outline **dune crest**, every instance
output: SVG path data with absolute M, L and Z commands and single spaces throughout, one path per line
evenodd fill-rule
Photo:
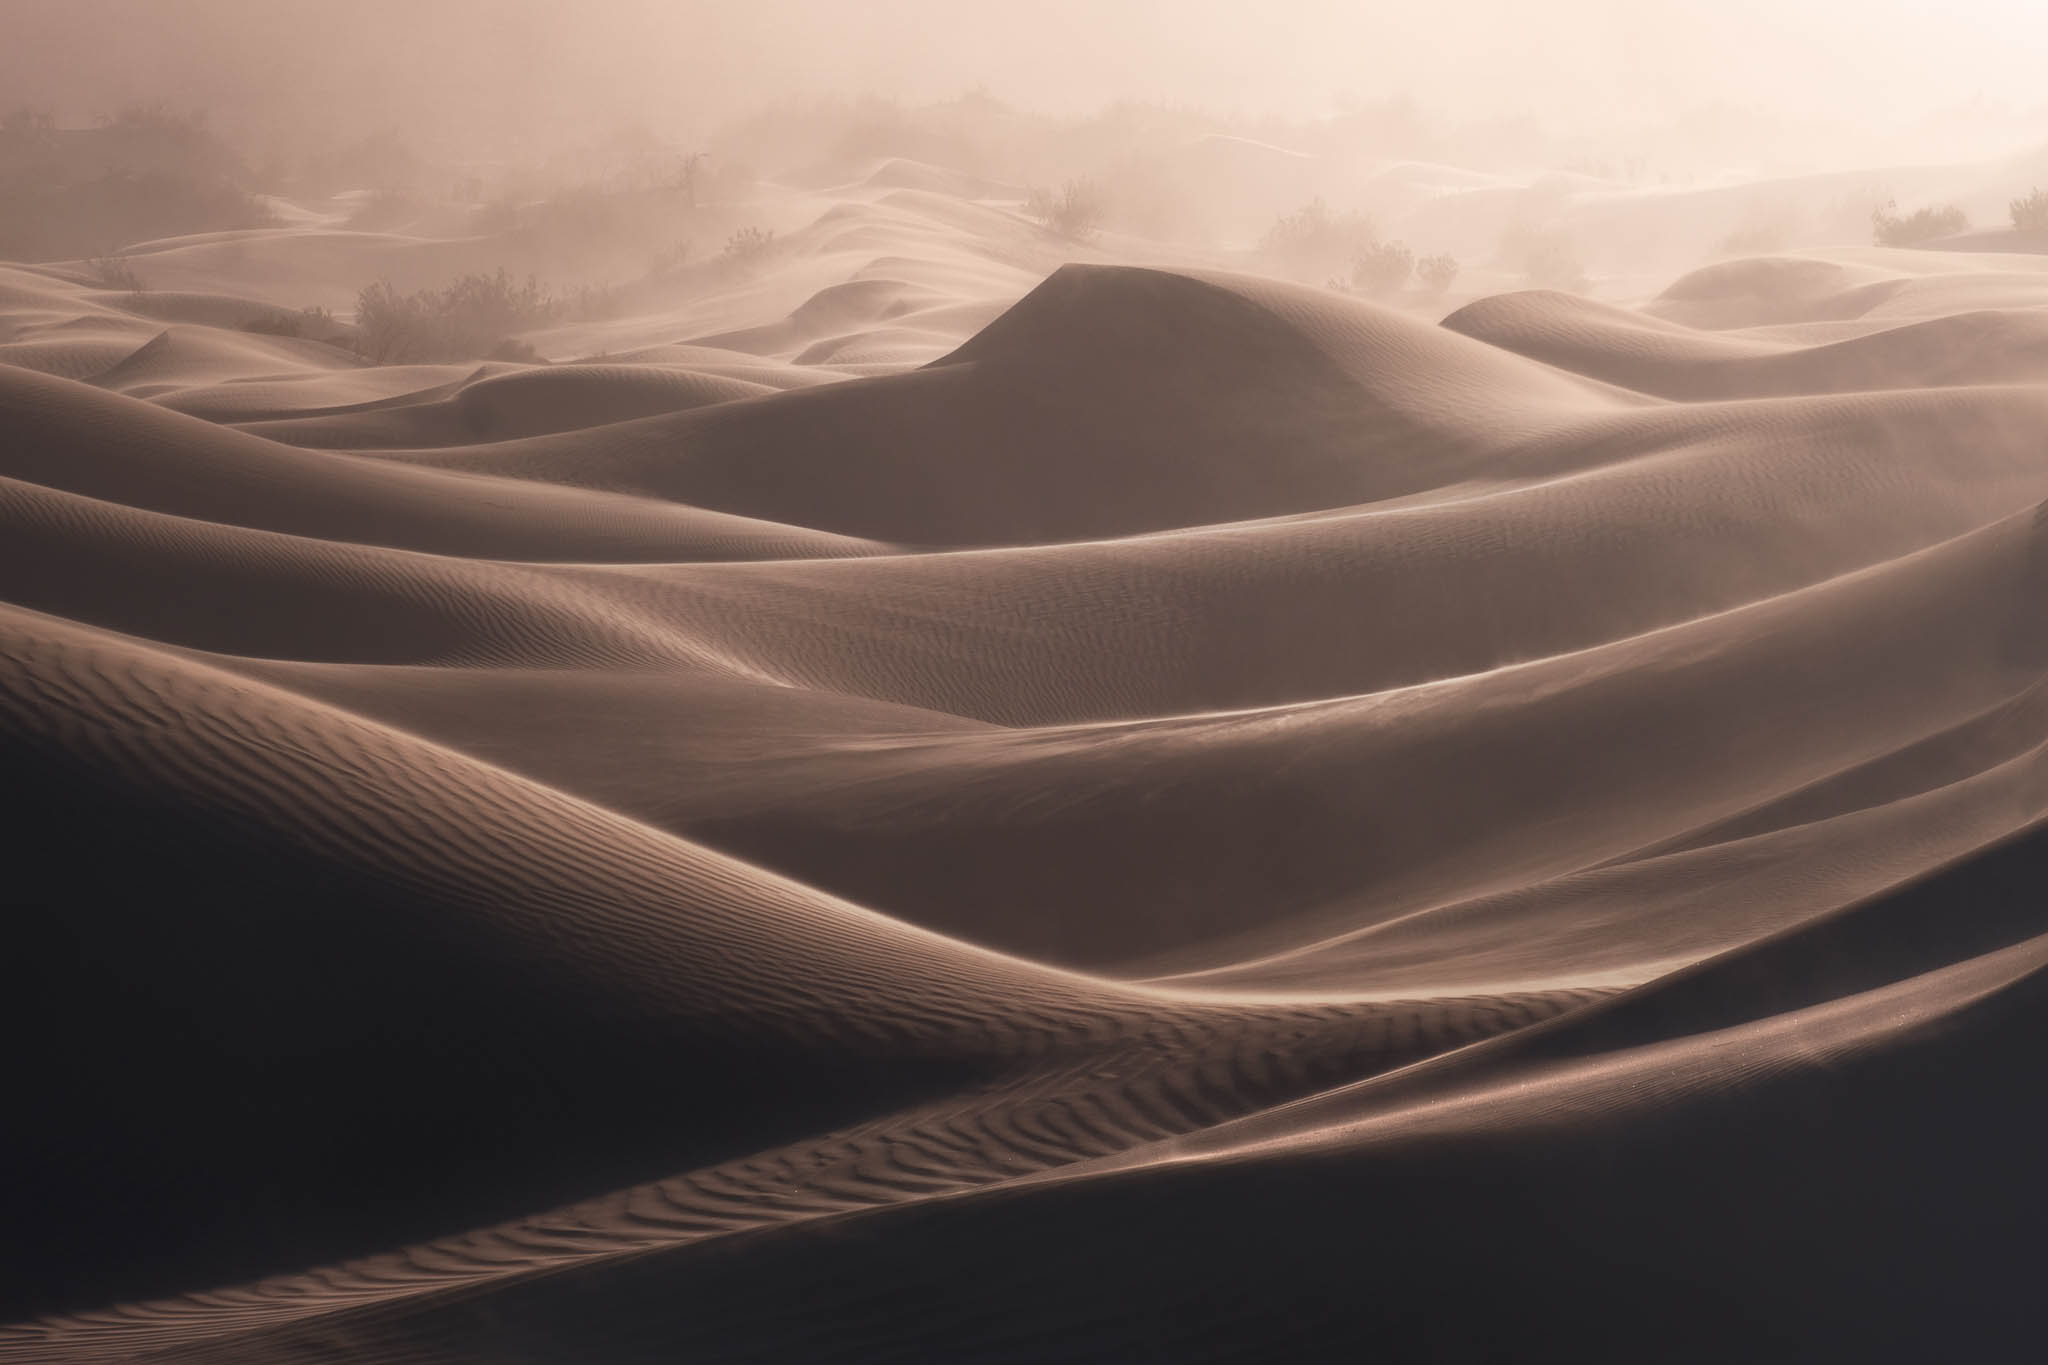
M 1646 1325 L 1691 1324 L 1690 1358 L 1890 1358 L 2000 1334 L 2030 1310 L 2031 1259 L 1990 1244 L 2038 1229 L 2040 1099 L 2017 1044 L 2048 1022 L 2048 915 L 2038 895 L 2048 809 L 2048 273 L 2008 249 L 1807 251 L 1710 263 L 1633 307 L 1543 288 L 1421 306 L 1281 281 L 1028 220 L 1025 187 L 904 157 L 843 159 L 769 201 L 783 218 L 484 347 L 373 365 L 360 321 L 303 309 L 347 278 L 425 289 L 466 248 L 417 206 L 397 231 L 344 229 L 340 210 L 133 246 L 147 288 L 112 288 L 90 262 L 0 268 L 0 752 L 15 852 L 7 886 L 31 1108 L 0 1145 L 8 1169 L 36 1172 L 9 1252 L 0 1361 L 169 1363 L 1248 1358 L 1634 1358 Z M 1417 205 L 1504 192 L 1492 177 L 1413 163 L 1382 178 Z M 1303 175 L 1304 155 L 1238 138 L 1186 152 L 1253 177 Z

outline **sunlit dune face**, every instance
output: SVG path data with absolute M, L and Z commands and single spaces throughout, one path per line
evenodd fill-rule
M 2048 21 L 2031 3 L 1559 0 L 542 3 L 538 0 L 0 0 L 0 950 L 8 954 L 0 1365 L 481 1365 L 486 1362 L 2039 1360 L 2048 910 L 2048 121 L 2032 106 Z

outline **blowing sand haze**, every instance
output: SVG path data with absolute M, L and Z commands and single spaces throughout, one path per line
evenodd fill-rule
M 10 967 L 0 1361 L 40 1365 L 653 1365 L 657 1362 L 1936 1361 L 2040 1357 L 2048 1170 L 2048 116 L 2010 48 L 2048 49 L 2048 17 L 1983 0 L 1909 42 L 1896 6 L 1792 0 L 1768 20 L 1677 6 L 1186 6 L 1115 3 L 982 17 L 909 5 L 363 5 L 12 3 L 0 139 L 0 883 Z

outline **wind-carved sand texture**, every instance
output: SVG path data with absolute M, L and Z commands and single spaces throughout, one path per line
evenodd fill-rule
M 439 245 L 309 224 L 148 244 L 130 254 L 149 291 L 108 290 L 67 266 L 0 267 L 0 771 L 6 774 L 15 1076 L 0 1157 L 18 1180 L 0 1360 L 28 1362 L 528 1362 L 1381 1359 L 1935 1360 L 2037 1322 L 2045 1098 L 2032 1058 L 2048 1022 L 2048 630 L 2048 257 L 1849 249 L 1711 265 L 1636 308 L 1537 291 L 1477 299 L 1438 323 L 1342 295 L 1199 266 L 1053 265 L 1039 234 L 965 180 L 898 164 L 795 233 L 758 277 L 535 338 L 553 360 L 371 367 L 325 341 L 240 331 L 277 306 Z

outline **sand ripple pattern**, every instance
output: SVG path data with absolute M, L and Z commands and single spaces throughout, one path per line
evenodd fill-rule
M 2034 274 L 1959 263 L 1926 276 L 1812 257 L 1715 265 L 1638 309 L 1537 292 L 1478 300 L 1436 326 L 1357 299 L 1215 272 L 1068 265 L 1032 287 L 1008 255 L 960 250 L 911 270 L 874 245 L 994 229 L 920 182 L 799 236 L 810 270 L 866 262 L 782 319 L 649 343 L 598 365 L 364 368 L 317 345 L 236 332 L 227 295 L 161 294 L 146 318 L 49 270 L 0 270 L 0 719 L 23 1061 L 0 1157 L 29 1174 L 0 1361 L 586 1365 L 670 1361 L 1943 1358 L 2019 1339 L 2038 1272 L 2048 975 L 2048 320 Z

